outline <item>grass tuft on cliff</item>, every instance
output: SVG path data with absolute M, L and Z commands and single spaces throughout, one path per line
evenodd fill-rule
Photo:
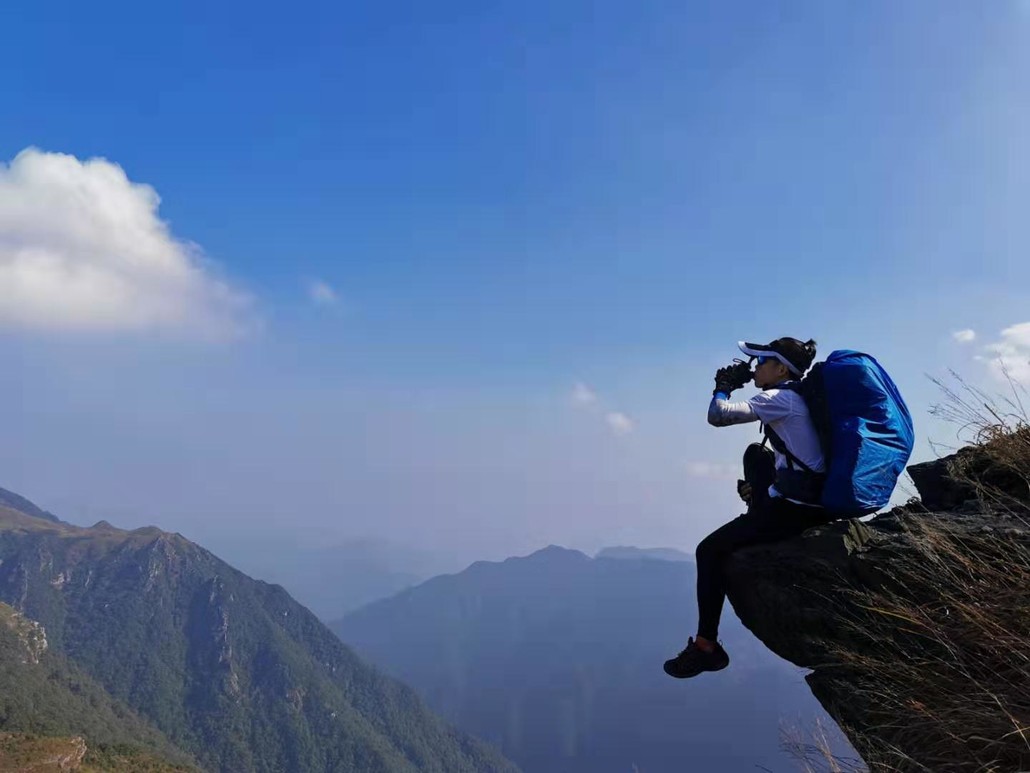
M 974 771 L 989 773 L 1030 769 L 1030 426 L 1019 387 L 1001 404 L 961 382 L 958 389 L 945 388 L 946 402 L 936 413 L 958 423 L 961 433 L 972 433 L 972 445 L 947 466 L 953 480 L 976 495 L 961 510 L 991 515 L 989 519 L 936 518 L 932 514 L 903 520 L 916 552 L 893 567 L 893 580 L 877 590 L 847 590 L 841 621 L 852 641 L 865 645 L 833 648 L 842 676 L 857 693 L 854 698 L 874 708 L 865 727 L 848 729 L 850 737 L 862 740 L 860 751 L 871 771 Z M 809 770 L 835 770 L 828 759 L 824 765 L 808 765 Z

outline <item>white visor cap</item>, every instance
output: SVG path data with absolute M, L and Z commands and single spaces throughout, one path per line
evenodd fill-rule
M 757 344 L 743 341 L 738 341 L 738 348 L 744 353 L 753 357 L 771 357 L 776 359 L 788 368 L 790 372 L 799 377 L 803 375 L 801 371 L 783 355 L 768 345 Z

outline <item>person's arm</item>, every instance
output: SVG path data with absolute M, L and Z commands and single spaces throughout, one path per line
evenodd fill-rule
M 714 426 L 725 426 L 756 421 L 768 423 L 787 417 L 794 409 L 795 394 L 789 390 L 771 389 L 762 391 L 743 402 L 733 403 L 729 402 L 728 393 L 717 388 L 709 407 L 708 422 Z
M 753 375 L 747 364 L 738 360 L 732 365 L 721 368 L 715 373 L 715 387 L 708 412 L 708 424 L 719 427 L 756 421 L 758 418 L 748 402 L 732 403 L 728 401 L 731 393 L 753 379 Z
M 719 427 L 758 421 L 758 416 L 748 401 L 729 403 L 728 394 L 718 391 L 712 398 L 708 411 L 708 422 L 713 426 Z

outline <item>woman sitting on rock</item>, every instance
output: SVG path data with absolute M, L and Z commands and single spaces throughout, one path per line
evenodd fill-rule
M 752 379 L 762 391 L 744 402 L 729 403 L 729 395 L 752 378 L 747 364 L 720 369 L 716 376 L 716 386 L 708 413 L 708 423 L 719 427 L 758 421 L 762 422 L 775 450 L 771 452 L 762 444 L 751 444 L 744 455 L 744 480 L 738 483 L 738 491 L 749 506 L 747 512 L 708 535 L 696 548 L 699 623 L 696 637 L 689 638 L 686 649 L 663 665 L 666 673 L 677 678 L 690 678 L 704 671 L 718 671 L 729 665 L 729 657 L 717 640 L 719 623 L 726 595 L 724 568 L 730 553 L 747 545 L 776 541 L 797 535 L 808 529 L 834 519 L 819 503 L 817 490 L 809 496 L 805 487 L 818 485 L 817 474 L 825 472 L 825 462 L 817 434 L 803 397 L 783 385 L 801 378 L 815 360 L 816 342 L 784 337 L 765 345 L 741 342 L 738 347 L 758 363 Z M 776 487 L 785 488 L 788 481 L 793 482 L 788 492 L 782 492 Z

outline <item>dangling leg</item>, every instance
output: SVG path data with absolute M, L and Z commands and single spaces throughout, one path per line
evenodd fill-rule
M 686 648 L 675 658 L 666 661 L 664 667 L 667 674 L 679 678 L 689 678 L 702 672 L 719 670 L 728 666 L 729 658 L 717 640 L 719 624 L 726 597 L 725 563 L 735 550 L 748 545 L 777 541 L 799 534 L 811 527 L 830 521 L 824 510 L 794 504 L 780 498 L 765 497 L 759 507 L 752 506 L 747 513 L 722 526 L 703 540 L 695 551 L 697 571 L 697 593 L 699 620 L 696 640 L 691 637 Z

